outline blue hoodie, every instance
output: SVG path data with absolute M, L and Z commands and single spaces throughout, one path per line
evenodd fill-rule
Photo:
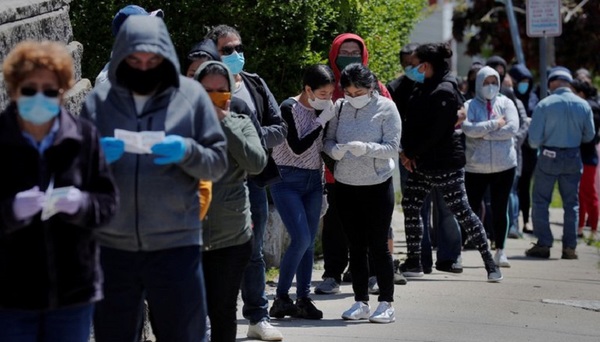
M 490 76 L 495 76 L 500 86 L 500 78 L 497 72 L 491 67 L 484 67 L 478 73 L 476 79 L 476 97 L 466 102 L 467 117 L 461 126 L 466 138 L 466 145 L 465 154 L 466 160 L 465 171 L 473 173 L 497 173 L 517 166 L 517 156 L 513 141 L 519 127 L 519 119 L 517 110 L 512 100 L 502 94 L 498 94 L 490 100 L 492 111 L 491 116 L 488 112 L 487 105 L 488 100 L 482 95 L 483 81 Z M 507 123 L 503 127 L 499 127 L 498 119 L 502 115 Z
M 118 160 L 110 165 L 121 194 L 121 205 L 113 221 L 97 235 L 102 246 L 129 251 L 152 251 L 185 246 L 198 246 L 202 244 L 201 222 L 199 218 L 198 179 L 218 180 L 227 169 L 226 139 L 209 97 L 200 84 L 179 74 L 179 62 L 168 32 L 162 19 L 149 16 L 132 16 L 125 21 L 116 38 L 109 70 L 109 81 L 94 88 L 82 109 L 82 116 L 88 117 L 95 122 L 102 136 L 113 136 L 116 128 L 132 131 L 165 131 L 165 135 L 178 135 L 184 138 L 187 152 L 183 160 L 177 164 L 159 165 L 154 164 L 155 155 L 126 153 Z M 117 69 L 127 56 L 135 52 L 147 52 L 159 54 L 165 58 L 163 63 L 171 63 L 171 72 L 157 91 L 150 97 L 139 115 L 131 92 L 117 81 Z

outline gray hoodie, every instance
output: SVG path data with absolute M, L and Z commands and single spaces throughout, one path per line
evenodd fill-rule
M 332 157 L 331 150 L 338 144 L 346 144 L 352 141 L 359 141 L 367 144 L 367 151 L 365 155 L 357 157 L 349 152 L 345 153 L 342 159 L 337 161 L 335 165 L 334 176 L 336 180 L 349 185 L 370 185 L 379 184 L 390 178 L 395 167 L 394 158 L 398 156 L 401 132 L 401 123 L 398 111 L 394 102 L 374 92 L 369 103 L 361 109 L 356 109 L 343 99 L 339 99 L 335 105 L 336 116 L 329 122 L 325 137 L 323 151 Z
M 466 160 L 465 171 L 473 173 L 494 173 L 504 171 L 517 166 L 517 156 L 513 141 L 519 127 L 519 119 L 517 110 L 512 100 L 500 93 L 489 101 L 493 110 L 490 114 L 487 107 L 488 100 L 483 95 L 482 89 L 484 80 L 490 76 L 496 77 L 500 86 L 500 78 L 497 72 L 491 67 L 483 67 L 476 76 L 476 97 L 466 102 L 467 118 L 462 124 L 462 130 L 466 137 L 466 145 L 465 154 Z M 499 117 L 503 117 L 507 124 L 499 128 Z
M 226 138 L 219 123 L 210 99 L 199 83 L 179 75 L 179 63 L 167 29 L 162 19 L 148 16 L 132 16 L 125 21 L 116 38 L 109 70 L 109 82 L 98 85 L 88 97 L 82 111 L 82 115 L 94 121 L 103 136 L 113 136 L 116 128 L 132 131 L 165 131 L 165 135 L 179 135 L 185 139 L 186 155 L 182 161 L 176 164 L 160 165 L 154 164 L 155 155 L 126 153 L 110 166 L 121 194 L 121 204 L 117 214 L 111 223 L 97 235 L 102 246 L 129 251 L 153 251 L 177 247 L 202 245 L 201 223 L 199 219 L 198 179 L 218 180 L 227 168 Z M 117 69 L 127 56 L 135 52 L 149 52 L 159 54 L 165 58 L 164 62 L 172 65 L 172 70 L 157 92 L 150 96 L 140 114 L 137 113 L 131 92 L 117 81 Z

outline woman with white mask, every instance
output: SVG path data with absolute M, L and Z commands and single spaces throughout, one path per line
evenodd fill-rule
M 499 93 L 500 78 L 497 72 L 491 67 L 484 67 L 476 75 L 476 97 L 464 103 L 467 110 L 467 117 L 461 126 L 466 138 L 466 148 L 465 185 L 470 207 L 479 215 L 482 201 L 485 191 L 489 186 L 491 199 L 491 212 L 493 225 L 496 251 L 494 258 L 496 265 L 503 267 L 511 267 L 504 250 L 504 246 L 508 230 L 507 211 L 509 196 L 517 164 L 517 156 L 513 140 L 519 128 L 519 122 L 518 113 L 513 101 Z
M 394 286 L 392 258 L 387 245 L 388 233 L 394 208 L 394 194 L 392 180 L 392 172 L 395 167 L 393 159 L 398 154 L 401 132 L 401 123 L 399 114 L 394 102 L 380 95 L 374 90 L 376 82 L 374 74 L 364 65 L 357 63 L 346 66 L 342 71 L 340 82 L 345 94 L 344 98 L 337 101 L 335 105 L 335 115 L 330 122 L 325 135 L 324 152 L 336 160 L 334 172 L 338 212 L 349 245 L 350 255 L 350 267 L 355 302 L 341 317 L 348 320 L 368 319 L 376 323 L 390 323 L 395 321 L 394 307 L 392 307 Z M 368 302 L 369 298 L 368 287 L 369 273 L 368 258 L 372 258 L 380 293 L 378 299 L 379 305 L 372 314 Z

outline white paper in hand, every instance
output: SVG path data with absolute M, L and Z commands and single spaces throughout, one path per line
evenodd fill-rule
M 155 144 L 161 142 L 165 137 L 165 131 L 148 131 L 136 132 L 119 129 L 114 129 L 114 137 L 123 140 L 125 144 L 125 152 L 137 154 L 152 154 L 151 147 Z
M 56 203 L 59 199 L 67 196 L 69 192 L 74 186 L 63 187 L 59 188 L 54 188 L 49 186 L 46 192 L 46 199 L 44 207 L 43 207 L 41 216 L 42 222 L 47 220 L 54 215 L 58 213 L 58 211 L 56 207 Z

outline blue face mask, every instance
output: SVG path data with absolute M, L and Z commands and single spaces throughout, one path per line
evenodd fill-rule
M 423 72 L 419 72 L 419 68 L 420 68 L 422 64 L 417 65 L 419 66 L 409 66 L 405 68 L 405 75 L 411 80 L 418 83 L 423 83 L 425 79 L 425 73 Z
M 60 110 L 60 101 L 58 97 L 48 97 L 39 92 L 35 95 L 31 96 L 20 96 L 17 101 L 17 105 L 19 114 L 23 120 L 39 125 L 48 122 L 59 114 Z
M 525 94 L 527 91 L 529 87 L 529 83 L 527 82 L 520 82 L 522 83 L 518 83 L 517 90 L 517 92 L 521 94 Z
M 243 69 L 245 61 L 243 53 L 239 53 L 236 51 L 232 53 L 232 54 L 224 56 L 221 57 L 222 62 L 229 68 L 232 74 L 240 74 Z

